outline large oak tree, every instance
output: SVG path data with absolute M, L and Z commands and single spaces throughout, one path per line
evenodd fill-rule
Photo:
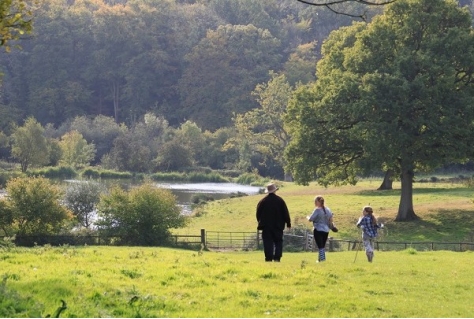
M 474 70 L 474 39 L 470 15 L 467 10 L 459 8 L 456 1 L 430 0 L 399 0 L 387 6 L 383 15 L 377 17 L 369 24 L 361 23 L 333 32 L 323 46 L 323 58 L 317 65 L 317 83 L 297 91 L 296 97 L 289 107 L 287 123 L 291 129 L 293 139 L 286 151 L 289 168 L 298 182 L 305 184 L 316 178 L 321 184 L 356 183 L 358 173 L 376 170 L 392 170 L 401 177 L 401 196 L 396 221 L 406 221 L 416 219 L 413 204 L 413 178 L 416 171 L 433 169 L 450 162 L 461 162 L 473 156 L 474 118 L 474 95 L 472 78 Z

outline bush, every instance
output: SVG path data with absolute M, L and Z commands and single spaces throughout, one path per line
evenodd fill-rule
M 121 244 L 145 246 L 160 245 L 168 243 L 171 239 L 171 234 L 170 229 L 185 226 L 186 221 L 185 217 L 181 215 L 180 209 L 177 205 L 175 197 L 169 189 L 157 188 L 150 183 L 146 183 L 138 187 L 134 188 L 127 192 L 118 187 L 112 188 L 109 194 L 102 196 L 98 206 L 98 211 L 99 219 L 96 223 L 100 233 L 106 236 L 116 236 L 121 238 Z
M 54 234 L 61 230 L 66 221 L 70 220 L 72 216 L 67 209 L 60 204 L 62 195 L 61 190 L 58 186 L 54 185 L 48 180 L 42 177 L 27 177 L 25 178 L 15 178 L 8 181 L 7 188 L 8 195 L 6 202 L 12 214 L 13 222 L 18 228 L 17 234 L 25 235 L 34 234 Z

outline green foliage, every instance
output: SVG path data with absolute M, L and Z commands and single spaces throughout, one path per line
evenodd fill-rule
M 97 163 L 100 159 L 112 149 L 114 139 L 123 134 L 127 131 L 127 127 L 125 125 L 121 125 L 115 122 L 113 118 L 102 115 L 98 115 L 91 119 L 91 118 L 84 116 L 75 117 L 70 125 L 69 130 L 75 130 L 82 134 L 82 135 L 89 144 L 93 143 L 96 149 L 95 158 L 93 163 Z
M 317 44 L 314 40 L 313 42 L 309 43 L 300 44 L 290 56 L 284 65 L 284 73 L 290 85 L 294 86 L 299 83 L 304 84 L 314 82 L 315 78 L 315 68 L 317 60 L 317 57 L 315 53 Z
M 237 178 L 236 183 L 244 185 L 248 185 L 259 186 L 265 185 L 268 181 L 269 180 L 260 176 L 256 173 L 244 173 L 246 174 L 242 174 Z
M 129 172 L 123 172 L 112 170 L 103 170 L 99 168 L 87 168 L 82 171 L 80 175 L 84 178 L 89 179 L 109 178 L 112 179 L 127 179 L 131 178 L 135 175 Z
M 212 172 L 207 174 L 205 173 L 196 172 L 192 172 L 188 174 L 186 174 L 189 181 L 194 182 L 204 182 L 202 181 L 209 182 L 217 183 L 222 182 L 228 182 L 229 180 L 230 179 L 224 177 L 218 173 L 216 172 Z
M 58 186 L 54 185 L 48 180 L 42 177 L 20 177 L 9 180 L 6 188 L 8 195 L 6 201 L 13 214 L 14 223 L 17 228 L 17 234 L 21 235 L 38 234 L 57 234 L 66 221 L 72 217 L 68 210 L 59 203 L 62 197 L 61 189 Z
M 233 25 L 229 24 L 217 27 L 217 29 L 208 31 L 205 38 L 201 39 L 198 43 L 186 57 L 189 66 L 184 70 L 179 87 L 180 93 L 183 98 L 182 106 L 188 116 L 202 128 L 213 130 L 230 124 L 232 112 L 239 113 L 247 111 L 252 108 L 255 104 L 248 92 L 259 83 L 264 82 L 268 79 L 268 70 L 276 69 L 281 57 L 278 50 L 281 43 L 268 30 L 250 25 Z
M 6 185 L 9 179 L 22 176 L 26 175 L 18 171 L 5 171 L 1 170 L 0 173 L 0 189 L 3 189 Z
M 60 163 L 66 166 L 70 166 L 76 168 L 80 168 L 89 165 L 94 158 L 96 151 L 94 144 L 88 144 L 86 140 L 83 138 L 82 134 L 77 131 L 70 131 L 61 137 L 61 141 L 59 143 L 61 150 L 61 156 Z
M 184 173 L 175 172 L 172 172 L 168 173 L 155 173 L 151 175 L 150 176 L 151 179 L 155 181 L 187 181 L 187 175 Z
M 57 139 L 51 138 L 47 140 L 47 142 L 49 150 L 49 164 L 53 166 L 55 166 L 59 164 L 62 154 L 62 150 L 60 144 L 60 143 Z
M 156 165 L 157 169 L 167 171 L 179 171 L 183 170 L 183 168 L 191 166 L 193 163 L 192 152 L 177 140 L 171 140 L 173 141 L 166 142 L 160 150 L 158 157 L 154 161 Z
M 411 255 L 414 255 L 418 253 L 417 250 L 411 247 L 407 249 L 406 248 L 405 252 Z
M 2 0 L 0 3 L 0 21 L 2 22 L 0 28 L 0 45 L 8 52 L 10 52 L 10 42 L 21 38 L 25 34 L 31 33 L 33 20 L 32 19 L 32 11 L 31 4 L 23 0 Z
M 226 147 L 232 147 L 239 150 L 240 162 L 239 168 L 245 171 L 251 170 L 252 165 L 252 158 L 257 154 L 264 166 L 270 166 L 275 161 L 281 168 L 285 164 L 283 156 L 284 150 L 290 139 L 290 137 L 284 125 L 283 121 L 287 106 L 292 92 L 292 88 L 287 81 L 285 75 L 279 75 L 270 71 L 270 80 L 266 83 L 257 85 L 255 89 L 252 93 L 259 105 L 259 107 L 242 114 L 237 114 L 233 119 L 237 134 L 226 143 Z
M 157 188 L 150 183 L 146 183 L 138 187 L 134 188 L 127 192 L 117 187 L 113 187 L 108 194 L 102 196 L 98 205 L 98 214 L 100 219 L 97 223 L 100 232 L 108 236 L 119 236 L 123 244 L 132 245 L 141 245 L 146 246 L 163 244 L 170 240 L 170 229 L 184 226 L 186 220 L 181 214 L 175 198 L 171 191 L 165 189 Z
M 359 175 L 376 170 L 391 170 L 403 180 L 403 190 L 400 198 L 399 221 L 407 221 L 417 219 L 413 209 L 411 187 L 414 172 L 434 169 L 448 162 L 463 162 L 473 154 L 474 145 L 456 143 L 461 139 L 470 140 L 474 133 L 474 107 L 473 82 L 465 77 L 473 69 L 474 63 L 471 53 L 474 49 L 471 15 L 464 9 L 459 8 L 454 1 L 432 0 L 399 0 L 386 7 L 384 14 L 376 17 L 369 23 L 360 23 L 332 32 L 322 48 L 323 58 L 318 62 L 317 69 L 318 78 L 315 84 L 298 90 L 290 104 L 286 121 L 293 139 L 285 151 L 289 169 L 297 182 L 305 184 L 317 179 L 320 184 L 356 184 Z
M 6 284 L 10 274 L 4 274 L 3 277 L 2 282 L 0 285 L 0 317 L 5 318 L 10 318 L 33 317 L 39 318 L 42 317 L 42 313 L 44 306 L 32 297 L 30 296 L 25 297 L 16 291 L 9 288 L 8 289 Z
M 43 134 L 44 128 L 34 118 L 30 117 L 25 120 L 24 126 L 19 127 L 15 126 L 14 130 L 11 136 L 12 140 L 12 156 L 20 161 L 22 173 L 26 171 L 31 164 L 32 165 L 40 166 L 49 163 L 49 154 L 47 145 L 47 141 Z
M 150 172 L 154 170 L 155 166 L 153 160 L 162 150 L 163 143 L 167 140 L 172 131 L 168 126 L 168 122 L 162 117 L 158 117 L 151 113 L 148 113 L 143 116 L 143 121 L 137 122 L 131 129 L 126 131 L 115 139 L 113 143 L 113 147 L 107 155 L 102 157 L 102 165 L 120 170 L 139 172 Z
M 29 176 L 43 176 L 47 178 L 55 178 L 70 179 L 76 177 L 78 173 L 77 172 L 73 167 L 67 166 L 58 166 L 56 167 L 45 167 L 45 168 L 29 170 L 27 174 Z
M 85 181 L 72 181 L 68 186 L 64 198 L 64 203 L 71 211 L 81 226 L 87 228 L 91 226 L 93 222 L 93 214 L 100 199 L 100 195 L 105 192 L 105 188 L 100 184 L 96 182 L 84 180 Z
M 0 198 L 0 239 L 2 235 L 3 236 L 9 236 L 13 235 L 12 226 L 13 221 L 14 221 L 13 217 L 13 213 L 7 202 L 4 198 Z M 2 246 L 1 243 L 0 246 Z
M 81 172 L 81 176 L 85 178 L 93 179 L 97 179 L 101 177 L 100 176 L 101 170 L 93 168 L 86 168 Z

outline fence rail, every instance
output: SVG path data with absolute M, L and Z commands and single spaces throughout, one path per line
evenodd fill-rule
M 232 232 L 208 231 L 201 229 L 200 235 L 172 235 L 172 244 L 176 246 L 197 245 L 212 250 L 224 250 L 228 249 L 237 250 L 257 250 L 263 248 L 262 240 L 260 231 L 248 232 Z M 77 236 L 58 235 L 54 236 L 41 236 L 17 236 L 14 241 L 17 246 L 52 245 L 117 245 L 121 242 L 119 237 L 106 237 L 97 235 Z M 405 242 L 383 241 L 375 241 L 375 249 L 381 251 L 390 251 L 403 250 L 411 248 L 421 251 L 450 250 L 453 251 L 474 251 L 474 242 Z M 316 251 L 312 233 L 308 232 L 301 235 L 291 234 L 284 234 L 284 250 L 289 251 Z M 361 249 L 361 245 L 360 240 L 348 240 L 336 239 L 329 237 L 326 248 L 329 251 L 349 251 Z

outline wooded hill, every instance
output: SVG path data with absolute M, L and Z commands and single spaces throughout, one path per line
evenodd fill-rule
M 255 1 L 251 0 L 197 0 L 193 1 L 159 0 L 104 1 L 100 0 L 80 0 L 74 1 L 47 0 L 39 2 L 34 14 L 33 33 L 17 43 L 23 48 L 0 54 L 0 68 L 4 74 L 1 92 L 0 129 L 5 130 L 12 121 L 20 125 L 27 116 L 33 116 L 43 125 L 50 123 L 57 127 L 79 115 L 102 115 L 114 117 L 117 123 L 133 124 L 149 111 L 163 117 L 175 128 L 189 119 L 205 130 L 215 130 L 232 124 L 232 114 L 248 111 L 259 106 L 251 93 L 259 83 L 266 83 L 270 78 L 270 71 L 286 75 L 290 84 L 307 83 L 315 79 L 315 66 L 319 56 L 320 46 L 330 31 L 351 23 L 351 18 L 320 8 L 305 5 L 294 0 Z

